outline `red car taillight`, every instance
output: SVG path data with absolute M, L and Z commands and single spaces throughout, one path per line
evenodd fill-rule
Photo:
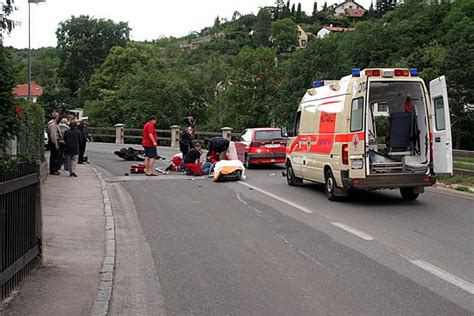
M 349 164 L 348 151 L 348 144 L 343 144 L 342 147 L 342 162 L 344 165 L 348 165 Z

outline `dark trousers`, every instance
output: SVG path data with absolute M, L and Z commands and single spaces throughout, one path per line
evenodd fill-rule
M 50 160 L 49 165 L 50 173 L 56 172 L 60 170 L 60 153 L 58 148 L 57 150 L 54 144 L 50 142 L 49 144 L 50 150 Z
M 78 163 L 83 163 L 84 161 L 84 155 L 86 147 L 86 142 L 82 143 L 81 143 L 79 148 L 79 152 Z

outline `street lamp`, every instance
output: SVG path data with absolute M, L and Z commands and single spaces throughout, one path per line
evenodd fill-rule
M 37 4 L 41 2 L 45 2 L 45 0 L 28 0 L 28 46 L 29 44 L 28 51 L 28 101 L 31 101 L 31 34 L 31 19 L 30 10 L 31 12 L 30 5 L 31 3 L 35 3 Z

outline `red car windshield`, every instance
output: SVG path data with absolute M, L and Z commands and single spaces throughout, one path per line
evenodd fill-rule
M 285 139 L 282 135 L 281 130 L 269 130 L 267 131 L 256 131 L 255 134 L 255 140 L 270 140 L 281 139 Z

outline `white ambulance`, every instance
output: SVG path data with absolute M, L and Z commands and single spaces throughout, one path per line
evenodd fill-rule
M 326 82 L 318 81 L 313 83 L 313 87 L 306 92 L 297 110 L 294 128 L 287 147 L 286 164 L 286 177 L 289 185 L 297 185 L 306 180 L 325 184 L 325 191 L 329 200 L 336 200 L 353 189 L 399 189 L 403 200 L 414 200 L 424 191 L 424 187 L 433 185 L 436 181 L 436 176 L 440 174 L 452 174 L 452 144 L 447 90 L 444 76 L 431 81 L 429 93 L 416 68 L 385 68 L 381 69 L 352 69 L 352 74 L 337 81 Z

